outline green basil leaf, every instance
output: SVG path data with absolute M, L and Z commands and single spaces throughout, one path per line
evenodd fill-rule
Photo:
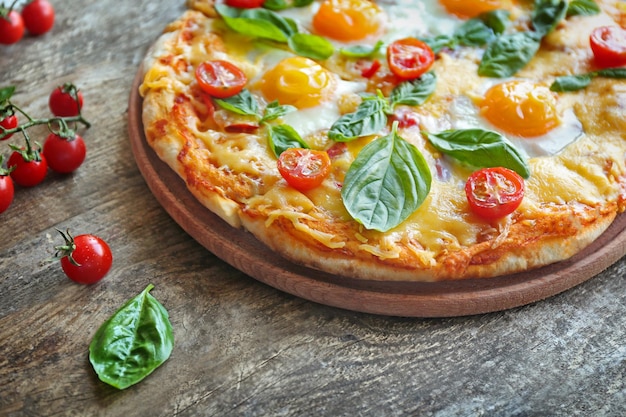
M 138 295 L 127 302 L 98 329 L 89 347 L 89 359 L 100 380 L 119 389 L 124 389 L 141 381 L 168 359 L 173 348 L 174 340 L 172 328 L 167 310 L 148 292 L 154 287 L 151 283 Z
M 525 159 L 517 149 L 504 137 L 498 133 L 479 129 L 469 129 L 465 130 L 449 130 L 434 134 L 425 132 L 425 136 L 434 147 L 441 152 L 469 165 L 476 167 L 495 167 L 500 166 L 511 169 L 525 178 L 530 177 L 530 171 Z
M 4 87 L 0 89 L 0 104 L 3 104 L 11 98 L 15 91 L 15 86 L 7 86 L 9 87 Z
M 390 96 L 392 106 L 403 104 L 411 106 L 417 106 L 423 104 L 434 92 L 436 88 L 437 80 L 436 74 L 432 71 L 424 74 L 418 79 L 403 82 L 396 87 L 395 87 Z
M 482 76 L 498 78 L 505 78 L 513 75 L 527 64 L 533 57 L 539 49 L 541 40 L 535 32 L 517 32 L 516 33 L 506 34 L 499 37 L 494 41 L 488 45 L 478 68 L 478 74 Z
M 289 105 L 281 105 L 275 100 L 267 105 L 264 112 L 263 116 L 260 120 L 260 123 L 271 121 L 279 118 L 290 112 L 297 110 L 297 108 L 293 106 Z
M 424 42 L 430 47 L 435 54 L 438 54 L 442 50 L 446 48 L 453 50 L 457 48 L 458 44 L 457 39 L 453 36 L 443 35 L 439 35 L 431 38 L 420 39 Z
M 556 92 L 571 92 L 580 90 L 585 88 L 591 83 L 593 76 L 590 74 L 584 74 L 580 75 L 565 76 L 557 77 L 550 87 L 550 90 Z
M 263 4 L 263 7 L 274 11 L 278 11 L 287 9 L 293 6 L 289 2 L 285 0 L 265 0 Z
M 393 124 L 392 133 L 371 142 L 363 148 L 351 165 L 346 175 L 341 194 L 344 205 L 351 216 L 365 227 L 383 232 L 390 230 L 403 222 L 421 205 L 428 195 L 432 180 L 431 172 L 423 156 L 415 146 L 407 142 L 396 133 L 397 123 Z
M 379 40 L 375 45 L 371 46 L 359 45 L 355 45 L 339 49 L 342 55 L 354 58 L 367 58 L 372 57 L 377 54 L 380 49 L 384 44 L 384 42 Z
M 362 137 L 378 133 L 387 123 L 387 116 L 386 112 L 389 106 L 385 99 L 377 96 L 365 98 L 359 105 L 355 112 L 346 114 L 339 118 L 331 127 L 328 133 L 330 139 L 340 142 L 347 142 Z
M 315 35 L 301 33 L 297 33 L 288 38 L 288 43 L 289 47 L 300 56 L 318 60 L 325 60 L 334 54 L 334 47 L 332 43 L 323 37 Z
M 290 148 L 310 148 L 303 140 L 294 128 L 285 124 L 281 125 L 273 126 L 269 126 L 269 137 L 268 139 L 270 147 L 277 158 L 279 157 L 281 153 Z
M 594 73 L 595 76 L 609 78 L 619 79 L 623 79 L 626 78 L 626 67 L 618 67 L 614 68 L 607 68 L 596 71 Z
M 482 46 L 493 40 L 495 36 L 493 29 L 488 26 L 485 22 L 478 18 L 468 20 L 456 30 L 454 36 L 459 44 L 465 46 Z
M 248 36 L 267 39 L 283 43 L 286 43 L 289 35 L 286 35 L 285 32 L 272 21 L 255 18 L 240 17 L 240 10 L 226 6 L 222 4 L 216 4 L 215 9 L 220 14 L 227 26 L 234 31 Z
M 543 37 L 552 31 L 554 28 L 566 15 L 568 7 L 568 1 L 564 0 L 535 0 L 535 8 L 531 17 L 531 22 L 534 30 Z
M 572 0 L 569 5 L 567 11 L 567 17 L 578 16 L 589 16 L 599 14 L 601 10 L 597 4 L 592 0 Z
M 494 33 L 499 35 L 505 32 L 510 22 L 510 12 L 501 8 L 496 10 L 492 11 L 481 14 L 479 17 L 488 27 L 492 29 Z
M 260 116 L 258 103 L 252 94 L 246 88 L 236 95 L 222 99 L 215 98 L 214 100 L 216 104 L 225 109 L 241 115 Z
M 297 24 L 292 18 L 284 17 L 270 10 L 261 8 L 253 8 L 251 9 L 245 9 L 241 14 L 241 18 L 244 18 L 256 21 L 265 21 L 270 23 L 280 30 L 284 34 L 287 39 L 298 32 Z

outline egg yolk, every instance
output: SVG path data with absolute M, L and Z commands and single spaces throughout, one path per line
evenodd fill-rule
M 299 109 L 313 107 L 321 103 L 331 94 L 333 84 L 331 75 L 328 71 L 311 59 L 300 57 L 290 57 L 281 61 L 273 68 L 265 73 L 261 79 L 258 86 L 265 97 L 270 102 L 275 100 L 284 105 L 293 105 Z
M 524 137 L 531 137 L 540 136 L 549 132 L 560 124 L 557 108 L 557 100 L 555 94 L 550 91 L 548 87 L 525 81 L 512 81 L 499 84 L 492 87 L 486 92 L 484 99 L 480 105 L 480 111 L 483 116 L 496 127 L 508 133 Z
M 499 9 L 505 9 L 510 10 L 513 4 L 513 0 L 439 0 L 448 12 L 464 19 L 475 17 L 483 13 Z
M 361 40 L 371 35 L 375 35 L 381 31 L 383 25 L 381 17 L 382 11 L 376 4 L 367 0 L 324 0 L 320 5 L 319 9 L 313 17 L 312 23 L 315 31 L 319 34 L 339 41 L 348 42 Z

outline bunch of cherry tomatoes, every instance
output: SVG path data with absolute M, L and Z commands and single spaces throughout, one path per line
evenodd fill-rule
M 55 11 L 49 0 L 29 0 L 23 7 L 19 13 L 16 9 L 18 0 L 14 0 L 7 8 L 4 3 L 0 4 L 0 44 L 10 45 L 16 43 L 21 40 L 27 30 L 31 35 L 38 36 L 44 34 L 51 30 L 54 24 L 55 18 Z

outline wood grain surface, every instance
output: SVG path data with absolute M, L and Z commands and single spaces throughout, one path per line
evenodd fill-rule
M 84 114 L 93 126 L 82 133 L 88 146 L 87 162 L 74 174 L 65 176 L 50 173 L 42 185 L 28 189 L 18 187 L 13 205 L 0 218 L 0 416 L 508 416 L 622 416 L 626 414 L 626 262 L 623 258 L 580 285 L 542 301 L 500 312 L 462 317 L 429 319 L 385 316 L 349 311 L 309 301 L 259 282 L 215 256 L 178 225 L 151 192 L 134 159 L 128 133 L 128 103 L 134 76 L 148 47 L 168 23 L 184 11 L 183 1 L 56 0 L 57 19 L 53 31 L 39 38 L 27 37 L 14 46 L 0 46 L 1 85 L 16 85 L 15 102 L 34 115 L 47 115 L 47 96 L 54 87 L 70 80 L 80 87 L 85 96 Z M 168 309 L 174 329 L 175 347 L 169 360 L 142 382 L 122 392 L 99 382 L 88 361 L 88 346 L 97 328 L 122 304 L 150 283 L 156 285 L 152 293 Z M 105 279 L 92 287 L 75 284 L 66 278 L 57 263 L 47 261 L 60 241 L 54 228 L 98 234 L 108 241 L 114 252 L 114 265 Z M 0 152 L 8 154 L 8 142 L 0 142 Z

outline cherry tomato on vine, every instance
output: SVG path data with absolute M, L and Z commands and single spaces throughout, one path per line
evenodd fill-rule
M 17 116 L 13 114 L 5 117 L 1 120 L 0 119 L 0 124 L 3 128 L 8 130 L 16 128 L 18 125 L 18 120 Z M 0 140 L 6 140 L 10 138 L 13 134 L 12 133 L 2 137 L 1 138 Z M 0 131 L 0 136 L 2 135 L 2 131 Z
M 79 135 L 75 133 L 70 137 L 63 137 L 51 132 L 46 139 L 43 146 L 43 154 L 45 155 L 49 168 L 60 173 L 70 173 L 76 170 L 82 164 L 85 159 L 86 153 L 86 147 L 83 138 Z
M 431 48 L 423 41 L 413 38 L 405 38 L 394 41 L 387 47 L 387 58 L 390 69 L 395 75 L 405 80 L 418 78 L 427 71 L 435 61 L 435 56 Z
M 0 155 L 0 213 L 6 211 L 11 204 L 13 200 L 14 196 L 14 188 L 13 181 L 9 174 L 9 170 L 2 168 L 3 155 Z
M 266 0 L 226 0 L 226 4 L 231 7 L 242 8 L 254 8 L 261 7 L 265 1 Z
M 0 15 L 0 44 L 10 45 L 15 43 L 22 39 L 24 32 L 24 22 L 22 16 L 14 10 L 12 10 L 5 16 Z
M 76 116 L 80 113 L 80 109 L 82 109 L 84 100 L 82 92 L 71 84 L 65 84 L 54 89 L 49 96 L 49 108 L 54 115 L 60 117 L 69 117 Z
M 277 166 L 280 173 L 290 186 L 299 190 L 304 191 L 312 189 L 320 185 L 329 174 L 331 170 L 331 163 L 330 158 L 327 152 L 300 148 L 290 148 L 281 153 L 277 162 Z
M 36 150 L 27 151 L 23 150 L 15 150 L 10 156 L 7 163 L 7 167 L 12 168 L 10 175 L 14 182 L 19 185 L 25 187 L 32 187 L 38 185 L 44 180 L 47 173 L 47 162 L 44 155 L 40 151 Z
M 48 0 L 35 0 L 26 4 L 22 10 L 22 17 L 26 28 L 32 35 L 41 35 L 49 31 L 53 27 L 55 19 L 55 10 Z
M 112 265 L 113 258 L 111 250 L 108 244 L 101 238 L 92 234 L 82 234 L 74 237 L 67 231 L 66 233 L 59 231 L 65 241 L 64 245 L 55 247 L 56 251 L 55 257 L 60 260 L 61 266 L 67 277 L 73 281 L 82 284 L 93 284 L 101 280 L 109 271 Z
M 524 196 L 525 185 L 522 177 L 515 172 L 509 169 L 500 167 L 478 169 L 467 180 L 465 187 L 465 191 L 471 210 L 477 215 L 488 220 L 494 220 L 505 216 L 511 213 L 517 209 L 521 203 Z
M 247 82 L 247 78 L 244 72 L 234 64 L 230 62 L 222 60 L 215 60 L 213 61 L 205 61 L 198 66 L 195 72 L 196 80 L 203 91 L 212 96 L 218 98 L 225 98 L 233 96 L 242 91 Z
M 606 68 L 611 67 L 617 67 L 626 65 L 626 30 L 618 26 L 602 26 L 594 29 L 590 36 L 590 45 L 593 52 L 595 61 L 598 66 Z

